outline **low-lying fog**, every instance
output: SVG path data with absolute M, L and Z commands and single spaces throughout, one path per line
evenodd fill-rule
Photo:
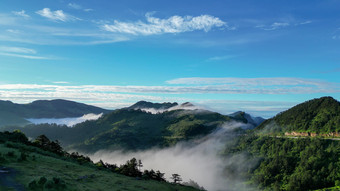
M 81 123 L 88 120 L 96 120 L 102 116 L 104 114 L 97 114 L 89 113 L 91 114 L 86 114 L 80 117 L 72 118 L 35 118 L 25 119 L 34 124 L 44 124 L 44 123 L 61 125 L 65 125 L 69 127 L 71 127 L 79 123 Z
M 232 161 L 225 159 L 218 155 L 218 154 L 232 136 L 236 136 L 229 132 L 233 129 L 239 127 L 246 127 L 246 124 L 234 123 L 225 124 L 225 125 L 215 132 L 199 140 L 191 142 L 182 142 L 172 147 L 163 149 L 156 148 L 144 151 L 134 152 L 113 151 L 103 150 L 97 152 L 93 154 L 86 154 L 93 160 L 97 162 L 101 159 L 105 162 L 118 165 L 123 164 L 128 160 L 134 157 L 137 159 L 141 159 L 144 166 L 143 169 L 149 169 L 159 170 L 164 173 L 168 181 L 171 181 L 170 176 L 175 173 L 180 174 L 184 182 L 188 182 L 190 179 L 196 182 L 201 186 L 210 191 L 227 190 L 245 190 L 245 187 L 239 187 L 239 184 L 229 181 L 227 177 L 223 173 L 224 167 Z M 240 157 L 232 160 L 238 160 L 238 165 L 242 159 Z

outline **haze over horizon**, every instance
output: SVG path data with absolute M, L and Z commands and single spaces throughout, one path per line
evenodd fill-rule
M 241 110 L 256 116 L 270 117 L 303 101 L 324 96 L 331 96 L 340 101 L 339 52 L 340 48 L 340 2 L 328 0 L 324 1 L 241 1 L 196 1 L 192 0 L 163 2 L 152 0 L 143 1 L 129 0 L 123 2 L 79 0 L 34 1 L 4 0 L 0 3 L 0 100 L 10 100 L 17 103 L 27 103 L 35 100 L 48 99 L 66 99 L 111 109 L 125 107 L 141 100 L 156 102 L 191 102 L 205 106 L 212 110 L 226 114 Z

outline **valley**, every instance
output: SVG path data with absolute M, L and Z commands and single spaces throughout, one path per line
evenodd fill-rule
M 171 180 L 171 174 L 177 173 L 182 176 L 183 181 L 198 183 L 196 187 L 214 191 L 225 190 L 229 191 L 244 190 L 315 190 L 327 188 L 331 190 L 338 190 L 340 162 L 339 142 L 337 137 L 338 131 L 339 102 L 330 97 L 323 97 L 302 103 L 267 120 L 253 117 L 244 112 L 238 112 L 228 115 L 224 115 L 201 108 L 197 108 L 193 104 L 185 103 L 185 107 L 176 103 L 163 103 L 139 102 L 131 106 L 106 113 L 96 120 L 90 120 L 76 124 L 72 128 L 65 125 L 49 124 L 30 124 L 23 126 L 4 126 L 0 128 L 4 131 L 19 131 L 34 139 L 40 135 L 44 134 L 51 140 L 57 140 L 68 151 L 72 152 L 76 151 L 91 158 L 95 164 L 107 163 L 112 164 L 123 164 L 133 158 L 142 159 L 144 168 L 151 169 L 157 169 L 165 173 L 166 180 Z M 8 167 L 22 171 L 25 167 L 17 166 L 13 160 L 6 161 Z M 27 186 L 27 180 L 18 179 L 23 185 Z M 64 181 L 74 186 L 79 185 L 71 183 L 71 178 Z M 8 152 L 6 146 L 2 146 L 4 153 Z M 314 184 L 309 183 L 311 179 L 315 180 Z M 310 176 L 307 180 L 303 179 L 306 175 Z M 314 124 L 318 124 L 319 128 L 315 129 Z M 44 175 L 44 170 L 39 173 Z

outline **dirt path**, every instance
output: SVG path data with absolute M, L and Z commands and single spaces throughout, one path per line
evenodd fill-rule
M 8 191 L 10 190 L 10 191 L 14 190 L 15 191 L 24 191 L 26 190 L 24 186 L 20 184 L 15 181 L 15 177 L 17 173 L 14 169 L 0 166 L 0 185 L 3 187 L 7 188 Z

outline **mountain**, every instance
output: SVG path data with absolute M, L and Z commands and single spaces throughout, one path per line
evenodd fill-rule
M 340 190 L 340 174 L 338 173 L 340 168 L 340 139 L 335 137 L 339 137 L 340 127 L 340 102 L 331 97 L 322 97 L 317 99 L 313 99 L 297 105 L 286 111 L 280 113 L 274 117 L 265 121 L 259 126 L 252 131 L 248 131 L 246 136 L 238 136 L 229 145 L 225 146 L 223 153 L 229 159 L 225 166 L 225 172 L 236 179 L 242 179 L 259 190 L 290 190 L 294 191 L 305 190 Z M 237 118 L 241 113 L 236 113 L 232 115 Z M 237 158 L 237 162 L 230 162 L 233 158 Z M 289 137 L 291 134 L 295 138 Z M 332 137 L 334 138 L 323 138 L 325 137 Z
M 168 102 L 160 103 L 155 103 L 144 101 L 140 101 L 125 109 L 131 110 L 146 109 L 148 109 L 165 110 L 178 105 L 179 104 L 175 102 L 173 103 Z
M 235 112 L 229 115 L 230 116 L 236 119 L 243 120 L 245 120 L 244 123 L 248 123 L 254 125 L 255 127 L 259 125 L 264 121 L 265 121 L 265 119 L 261 117 L 253 117 L 249 114 L 245 112 L 241 111 L 237 111 L 239 112 Z
M 339 134 L 340 130 L 340 102 L 331 97 L 322 97 L 317 99 L 313 99 L 297 105 L 286 111 L 280 113 L 274 117 L 263 122 L 260 126 L 255 129 L 259 130 L 263 130 L 276 132 L 291 133 L 293 132 L 298 133 L 305 133 L 308 135 L 318 135 L 316 134 L 325 135 L 332 135 Z
M 92 113 L 97 114 L 110 112 L 111 111 L 97 107 L 75 102 L 71 101 L 58 99 L 59 100 L 40 100 L 27 104 L 17 104 L 10 101 L 0 101 L 0 126 L 11 125 L 22 125 L 30 123 L 25 119 L 32 118 L 59 118 L 76 117 L 80 117 L 85 114 Z
M 244 117 L 248 115 L 241 115 L 237 117 L 227 116 L 218 113 L 196 108 L 193 104 L 187 103 L 180 105 L 176 103 L 169 103 L 157 104 L 141 101 L 127 108 L 118 109 L 102 116 L 97 120 L 83 122 L 78 124 L 71 128 L 64 126 L 50 125 L 46 124 L 34 125 L 30 125 L 19 128 L 22 131 L 30 137 L 35 137 L 39 135 L 44 134 L 48 137 L 53 140 L 57 139 L 65 146 L 69 149 L 80 150 L 89 152 L 93 152 L 102 149 L 126 149 L 130 150 L 147 149 L 155 146 L 164 147 L 176 144 L 177 142 L 187 140 L 198 138 L 208 134 L 223 126 L 223 124 L 230 122 L 235 122 L 248 123 L 248 128 L 253 128 L 257 126 L 250 122 Z M 154 109 L 169 108 L 161 112 L 154 113 L 134 108 L 140 108 L 142 105 L 149 108 L 154 105 Z M 19 129 L 17 127 L 9 127 L 5 130 L 10 130 Z M 180 109 L 182 108 L 191 108 L 189 109 Z

